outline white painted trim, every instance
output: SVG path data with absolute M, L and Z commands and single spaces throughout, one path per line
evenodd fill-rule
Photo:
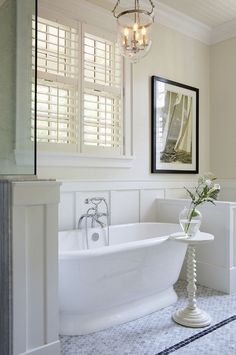
M 12 183 L 13 189 L 13 196 L 12 201 L 15 206 L 20 206 L 24 204 L 30 206 L 42 204 L 42 205 L 49 204 L 58 204 L 60 197 L 58 194 L 58 189 L 61 184 L 56 181 L 44 181 L 36 180 L 38 181 L 14 182 Z M 42 193 L 43 190 L 43 195 Z
M 48 166 L 53 167 L 83 167 L 91 167 L 98 168 L 96 167 L 105 168 L 109 167 L 118 168 L 128 168 L 132 167 L 133 161 L 135 157 L 130 155 L 115 156 L 111 155 L 105 156 L 96 156 L 77 153 L 54 152 L 38 151 L 38 155 L 37 164 L 40 167 L 44 167 Z M 33 151 L 21 151 L 17 150 L 15 153 L 15 157 L 17 165 L 22 166 L 32 166 L 34 155 Z M 128 152 L 131 147 L 128 146 Z
M 155 1 L 156 2 L 155 13 L 155 22 L 156 22 L 173 29 L 176 31 L 200 41 L 208 45 L 211 43 L 211 35 L 212 29 L 208 26 L 170 7 L 166 5 Z
M 89 191 L 100 191 L 104 190 L 106 191 L 113 190 L 111 191 L 122 190 L 138 190 L 151 189 L 149 190 L 156 189 L 183 189 L 183 185 L 190 188 L 195 186 L 195 181 L 191 180 L 181 181 L 170 179 L 165 181 L 165 182 L 156 180 L 155 181 L 143 180 L 131 180 L 127 181 L 115 180 L 85 180 L 75 181 L 71 180 L 67 181 L 66 180 L 60 181 L 62 183 L 61 188 L 61 192 Z
M 38 152 L 38 167 L 42 166 L 59 167 L 61 166 L 66 167 L 77 167 L 106 168 L 110 167 L 115 168 L 128 168 L 132 167 L 132 163 L 134 158 L 133 156 L 93 156 L 81 154 L 70 154 L 54 152 Z
M 182 205 L 184 201 L 185 202 L 191 201 L 189 200 L 191 199 L 186 199 L 172 198 L 168 198 L 166 199 L 158 199 L 158 201 L 162 201 L 165 202 L 163 201 L 173 202 L 178 205 L 178 204 Z M 230 201 L 226 201 L 221 200 L 217 201 L 217 204 L 222 205 L 226 205 L 230 207 L 236 207 L 236 202 Z
M 219 183 L 222 189 L 223 188 L 236 188 L 236 179 L 221 179 L 220 178 Z
M 214 44 L 233 37 L 236 36 L 236 19 L 216 27 L 212 28 L 190 17 L 164 4 L 158 2 L 154 0 L 156 6 L 155 9 L 155 22 L 163 25 L 190 37 L 200 41 L 208 45 Z M 116 31 L 116 21 L 113 17 L 110 11 L 99 6 L 95 5 L 83 0 L 78 1 L 76 0 L 71 0 L 71 5 L 69 9 L 66 2 L 62 0 L 41 0 L 39 6 L 39 16 L 41 7 L 45 8 L 50 11 L 57 12 L 63 11 L 64 14 L 78 20 L 107 29 L 114 32 Z M 111 4 L 111 9 L 114 4 L 114 0 L 108 0 Z M 88 21 L 87 14 L 88 12 L 90 16 Z
M 90 146 L 87 152 L 80 137 L 81 142 L 78 147 L 80 147 L 80 153 L 68 153 L 57 151 L 53 151 L 41 149 L 42 145 L 39 143 L 38 166 L 44 167 L 51 166 L 58 167 L 62 166 L 71 167 L 95 167 L 105 168 L 109 167 L 116 168 L 130 168 L 132 165 L 133 139 L 132 135 L 133 131 L 132 102 L 132 71 L 130 63 L 125 63 L 124 74 L 125 81 L 122 90 L 126 92 L 124 103 L 125 108 L 124 115 L 125 116 L 123 138 L 124 142 L 122 155 L 115 156 L 115 152 L 109 153 L 108 150 L 101 153 L 101 149 L 93 151 Z M 81 23 L 84 28 L 92 26 L 94 32 L 101 30 L 102 37 L 106 38 L 108 32 L 108 39 L 114 39 L 116 36 L 116 22 L 111 13 L 99 6 L 93 5 L 83 0 L 70 0 L 70 7 L 62 0 L 41 0 L 39 6 L 39 17 L 41 16 L 50 19 L 50 17 L 55 20 L 63 16 L 67 19 Z M 18 164 L 23 165 L 29 165 L 31 162 L 30 156 L 27 156 L 26 152 L 18 151 L 15 153 Z M 80 93 L 84 91 L 80 87 Z M 83 85 L 81 80 L 80 85 Z M 81 97 L 79 102 L 82 102 Z
M 197 271 L 198 269 L 197 283 L 203 286 L 209 287 L 216 290 L 230 294 L 231 293 L 236 291 L 236 284 L 232 289 L 232 285 L 230 288 L 229 276 L 230 278 L 231 271 L 230 271 L 226 268 L 218 266 L 197 261 Z M 185 280 L 186 280 L 186 262 L 185 262 L 182 268 L 180 276 L 180 279 Z M 234 271 L 236 270 L 232 270 L 232 274 Z
M 155 17 L 155 22 L 165 26 L 173 29 L 183 34 L 193 38 L 202 42 L 209 45 L 210 44 L 212 28 L 196 20 L 191 17 L 184 14 L 164 4 L 154 0 L 155 8 L 154 7 Z M 114 0 L 107 0 L 112 4 L 114 5 Z
M 201 22 L 196 20 L 191 17 L 164 4 L 154 0 L 155 6 L 155 22 L 163 25 L 181 33 L 187 36 L 195 39 L 208 45 L 211 45 L 228 39 L 236 36 L 236 19 L 223 24 L 213 28 Z M 113 5 L 114 5 L 114 0 L 107 0 Z
M 57 341 L 52 343 L 33 349 L 19 355 L 59 355 L 60 353 L 60 341 Z
M 233 20 L 218 26 L 213 29 L 212 28 L 211 39 L 211 44 L 215 44 L 231 38 L 236 36 L 236 19 Z

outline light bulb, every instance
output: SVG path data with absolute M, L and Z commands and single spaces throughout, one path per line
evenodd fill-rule
M 125 36 L 129 36 L 129 29 L 127 28 L 124 29 L 124 34 Z
M 127 29 L 126 27 L 124 30 L 124 43 L 123 43 L 125 46 L 126 48 L 128 45 L 129 31 L 128 27 Z
M 133 27 L 133 31 L 137 31 L 138 29 L 138 23 L 134 23 Z

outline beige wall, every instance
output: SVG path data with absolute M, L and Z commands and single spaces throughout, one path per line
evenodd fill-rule
M 71 168 L 39 167 L 38 172 L 39 178 L 78 179 L 109 179 L 140 180 L 157 180 L 165 181 L 170 178 L 176 178 L 176 180 L 182 180 L 187 176 L 179 175 L 164 175 L 150 174 L 150 124 L 151 120 L 150 113 L 150 76 L 157 75 L 196 87 L 200 89 L 200 172 L 204 172 L 209 170 L 209 47 L 196 40 L 192 39 L 162 25 L 155 24 L 153 34 L 153 47 L 149 55 L 138 64 L 134 64 L 133 99 L 134 113 L 133 117 L 134 121 L 134 130 L 133 134 L 134 146 L 134 159 L 132 168 L 127 169 L 95 168 Z M 190 175 L 188 179 L 194 177 Z
M 219 178 L 232 179 L 236 178 L 236 112 L 235 108 L 236 98 L 236 37 L 230 39 L 214 45 L 211 48 L 210 56 L 211 60 L 211 128 L 210 137 L 211 169 Z

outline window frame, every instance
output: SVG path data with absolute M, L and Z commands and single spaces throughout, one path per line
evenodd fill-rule
M 89 155 L 108 156 L 119 156 L 119 157 L 124 155 L 124 119 L 125 115 L 124 110 L 124 104 L 123 106 L 124 98 L 123 94 L 124 92 L 124 60 L 121 56 L 121 69 L 122 77 L 119 96 L 121 101 L 120 112 L 121 117 L 120 118 L 122 128 L 121 129 L 121 137 L 122 142 L 120 147 L 116 148 L 112 148 L 95 146 L 88 146 L 84 144 L 83 133 L 81 129 L 80 136 L 80 143 L 81 147 L 80 152 L 81 153 Z M 82 30 L 81 34 L 82 40 L 82 47 L 81 70 L 81 104 L 80 115 L 81 127 L 84 128 L 84 113 L 83 115 L 84 107 L 84 103 L 83 96 L 86 90 L 91 89 L 91 90 L 96 89 L 97 84 L 91 84 L 84 79 L 84 47 L 83 43 L 85 37 L 85 33 L 89 33 L 90 35 L 95 36 L 108 41 L 115 43 L 115 38 L 113 34 L 109 33 L 105 33 L 104 31 L 97 27 L 86 24 L 82 24 Z M 101 92 L 101 96 L 104 93 L 109 93 L 110 90 L 105 85 Z M 97 85 L 102 87 L 104 85 Z
M 79 130 L 78 134 L 81 140 L 77 145 L 78 148 L 76 152 L 66 148 L 67 144 L 61 144 L 63 147 L 55 149 L 53 143 L 50 148 L 50 143 L 38 143 L 38 166 L 61 166 L 86 167 L 121 167 L 128 168 L 132 166 L 133 156 L 133 141 L 132 134 L 133 130 L 132 103 L 132 65 L 127 60 L 123 59 L 123 77 L 124 81 L 121 96 L 123 104 L 123 133 L 122 138 L 123 140 L 122 151 L 120 155 L 112 154 L 103 154 L 99 154 L 98 149 L 96 151 L 86 152 L 81 147 L 82 142 L 81 137 L 81 128 L 80 123 L 76 124 Z M 43 4 L 39 9 L 39 17 L 45 18 L 49 20 L 58 22 L 67 25 L 74 25 L 79 23 L 80 28 L 81 41 L 84 28 L 91 28 L 96 29 L 96 34 L 101 33 L 105 38 L 114 40 L 116 36 L 114 27 L 112 32 L 110 27 L 106 28 L 100 24 L 107 22 L 107 15 L 105 11 L 99 8 L 99 21 L 97 21 L 97 8 L 90 4 L 85 6 L 92 11 L 88 12 L 91 16 L 86 16 L 84 11 L 81 10 L 82 18 L 75 18 L 71 16 L 73 11 L 71 8 L 71 15 L 63 11 L 60 7 L 60 11 L 51 8 Z M 82 112 L 81 98 L 82 88 L 79 86 L 80 95 L 79 101 L 80 103 L 79 111 Z M 82 9 L 85 4 L 83 0 L 76 6 Z M 81 73 L 82 65 L 82 55 L 80 55 L 80 71 Z M 82 81 L 79 77 L 79 84 L 80 86 Z M 80 115 L 80 119 L 83 117 Z

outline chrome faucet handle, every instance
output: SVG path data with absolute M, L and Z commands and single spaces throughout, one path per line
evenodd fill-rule
M 94 197 L 92 198 L 86 198 L 84 202 L 85 204 L 89 204 L 91 203 L 95 205 L 96 206 L 98 206 L 101 202 L 105 200 L 106 199 L 98 197 Z

